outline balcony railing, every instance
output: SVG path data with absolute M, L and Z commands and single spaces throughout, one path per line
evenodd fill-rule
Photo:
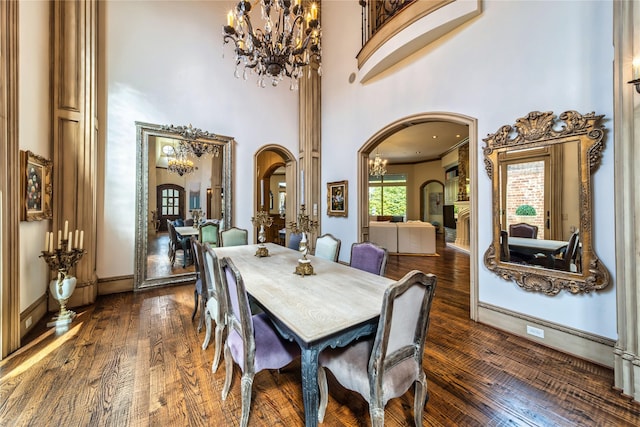
M 416 0 L 360 0 L 359 3 L 363 8 L 362 15 L 362 45 L 364 46 L 371 37 L 387 22 L 395 15 Z

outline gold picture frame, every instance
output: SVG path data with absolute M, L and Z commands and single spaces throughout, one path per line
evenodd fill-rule
M 327 216 L 337 216 L 348 217 L 348 181 L 344 180 L 345 181 L 331 182 L 327 183 Z
M 52 178 L 52 168 L 53 162 L 30 151 L 20 151 L 20 164 L 21 169 L 20 180 L 22 198 L 21 221 L 37 221 L 41 220 L 52 219 L 52 192 L 53 187 Z

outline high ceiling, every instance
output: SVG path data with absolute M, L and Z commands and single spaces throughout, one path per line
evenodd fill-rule
M 454 146 L 468 137 L 468 126 L 450 122 L 433 122 L 417 123 L 406 127 L 389 136 L 369 155 L 372 159 L 378 151 L 381 157 L 388 160 L 388 164 L 414 163 L 438 159 Z

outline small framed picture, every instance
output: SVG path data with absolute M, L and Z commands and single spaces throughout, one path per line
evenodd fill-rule
M 344 181 L 333 182 L 327 183 L 327 216 L 341 216 L 348 217 L 348 181 Z
M 52 161 L 28 151 L 21 151 L 21 176 L 20 180 L 21 186 L 21 192 L 23 196 L 21 214 L 21 221 L 36 221 L 48 219 L 52 219 L 52 194 L 53 190 L 52 173 Z

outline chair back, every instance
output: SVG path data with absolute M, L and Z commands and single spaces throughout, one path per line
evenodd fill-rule
M 357 242 L 352 244 L 351 251 L 350 266 L 365 271 L 382 276 L 385 272 L 388 258 L 388 253 L 386 249 L 370 242 Z
M 191 236 L 189 240 L 190 242 L 192 256 L 196 274 L 197 274 L 198 278 L 204 282 L 206 279 L 204 271 L 203 258 L 203 247 L 202 245 L 195 236 Z M 203 290 L 206 289 L 203 285 Z
M 525 223 L 518 223 L 509 225 L 509 235 L 512 237 L 533 238 L 537 238 L 538 228 L 537 226 L 532 225 Z
M 227 311 L 226 308 L 227 301 L 226 290 L 220 277 L 221 274 L 219 258 L 208 242 L 203 245 L 203 257 L 204 272 L 208 286 L 209 298 L 214 298 L 217 302 L 219 315 L 215 318 L 217 324 L 220 319 L 222 322 Z
M 510 252 L 508 244 L 508 235 L 507 231 L 503 230 L 501 230 L 500 235 L 500 261 L 505 262 L 509 262 L 510 260 Z
M 167 227 L 169 234 L 170 242 L 175 246 L 177 243 L 177 237 L 175 228 L 173 224 L 170 220 L 167 220 Z
M 576 260 L 579 244 L 579 232 L 575 231 L 571 236 L 563 256 L 561 260 L 556 260 L 555 265 L 561 269 L 567 271 L 571 271 L 571 263 Z M 581 267 L 576 266 L 579 272 Z
M 436 276 L 413 270 L 389 287 L 385 292 L 377 331 L 370 357 L 368 371 L 377 373 L 373 378 L 373 385 L 378 392 L 384 390 L 383 397 L 383 405 L 391 398 L 404 394 L 416 379 L 416 375 L 407 375 L 408 372 L 423 373 L 422 364 L 425 342 L 429 325 L 430 311 L 436 285 Z M 391 376 L 401 373 L 398 378 L 386 378 L 387 384 L 383 385 L 387 369 Z M 409 365 L 403 368 L 403 364 Z
M 315 256 L 337 262 L 339 255 L 340 248 L 341 244 L 341 240 L 336 238 L 332 234 L 326 233 L 316 239 L 315 250 Z
M 249 300 L 243 280 L 239 272 L 231 259 L 227 257 L 220 259 L 220 266 L 222 285 L 226 289 L 227 303 L 227 308 L 226 319 L 229 332 L 234 331 L 240 336 L 243 344 L 243 362 L 242 371 L 246 372 L 253 369 L 254 365 L 255 349 L 255 341 L 253 329 L 252 315 L 250 309 Z
M 220 246 L 228 247 L 231 246 L 248 245 L 248 230 L 235 227 L 230 228 L 219 233 L 220 237 Z
M 213 223 L 209 222 L 199 227 L 199 239 L 202 244 L 207 243 L 214 247 L 218 246 L 218 224 Z
M 300 243 L 302 239 L 302 233 L 290 233 L 289 238 L 289 242 L 287 246 L 288 248 L 296 250 L 296 251 L 299 250 Z

